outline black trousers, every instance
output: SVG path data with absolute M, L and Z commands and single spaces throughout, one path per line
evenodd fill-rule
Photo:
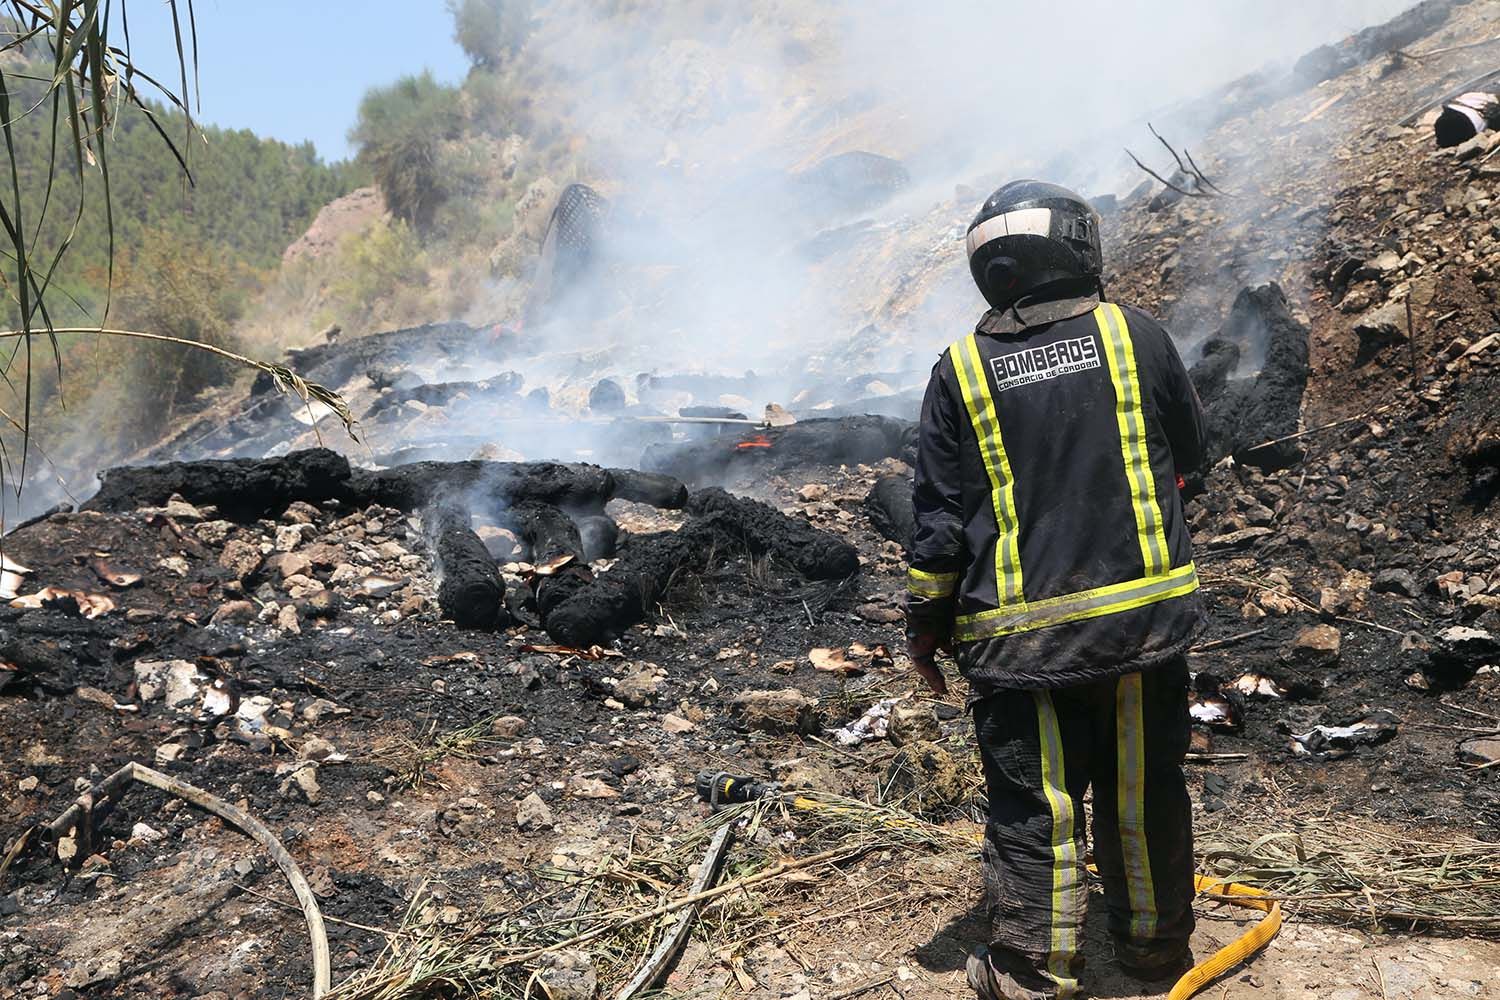
M 1191 809 L 1181 765 L 1190 740 L 1186 660 L 1179 658 L 1146 671 L 1065 689 L 995 692 L 974 704 L 974 719 L 988 791 L 989 813 L 982 861 L 992 925 L 991 955 L 997 966 L 1008 966 L 1058 997 L 1076 993 L 1082 965 L 1080 937 L 1086 907 L 1084 793 L 1092 785 L 1094 859 L 1104 884 L 1109 929 L 1120 957 L 1136 967 L 1161 964 L 1185 954 L 1194 925 Z

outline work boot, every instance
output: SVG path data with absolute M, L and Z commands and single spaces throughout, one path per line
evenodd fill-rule
M 1057 1000 L 1055 985 L 1049 980 L 1031 970 L 1000 971 L 992 962 L 992 955 L 988 948 L 981 946 L 968 957 L 966 965 L 967 983 L 980 1000 Z
M 1122 970 L 1131 977 L 1144 982 L 1151 983 L 1177 979 L 1194 967 L 1190 946 L 1185 943 L 1167 950 L 1158 949 L 1150 950 L 1128 945 L 1116 941 L 1116 959 Z

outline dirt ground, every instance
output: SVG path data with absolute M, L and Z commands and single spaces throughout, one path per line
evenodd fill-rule
M 906 471 L 894 459 L 881 466 L 806 466 L 789 475 L 746 475 L 729 485 L 855 544 L 862 572 L 850 580 L 812 583 L 771 559 L 729 558 L 681 579 L 644 623 L 604 651 L 549 651 L 538 627 L 466 633 L 441 620 L 420 527 L 400 511 L 322 505 L 243 525 L 185 506 L 120 514 L 62 513 L 5 537 L 5 556 L 32 569 L 27 581 L 109 597 L 115 609 L 90 620 L 69 603 L 0 610 L 0 841 L 60 814 L 83 790 L 129 760 L 152 764 L 245 809 L 269 825 L 307 874 L 327 919 L 335 984 L 375 965 L 397 927 L 401 946 L 444 935 L 504 958 L 567 936 L 604 903 L 646 909 L 685 891 L 710 813 L 693 791 L 699 771 L 727 771 L 874 804 L 901 749 L 883 738 L 841 747 L 831 733 L 885 699 L 904 695 L 954 762 L 947 798 L 920 841 L 870 832 L 868 848 L 713 900 L 668 982 L 668 995 L 833 1000 L 964 996 L 963 957 L 986 937 L 974 851 L 951 845 L 978 829 L 967 815 L 979 781 L 960 685 L 940 703 L 915 692 L 901 648 L 902 550 L 873 529 L 863 503 L 877 476 Z M 1200 727 L 1188 769 L 1202 861 L 1254 874 L 1296 833 L 1321 882 L 1266 875 L 1289 899 L 1285 928 L 1264 952 L 1204 992 L 1209 997 L 1429 998 L 1500 996 L 1500 875 L 1487 859 L 1500 832 L 1500 772 L 1461 747 L 1500 733 L 1500 528 L 1493 508 L 1498 349 L 1475 347 L 1499 325 L 1500 245 L 1488 224 L 1500 171 L 1483 158 L 1432 152 L 1426 129 L 1390 126 L 1421 97 L 1474 73 L 1472 53 L 1386 67 L 1380 59 L 1256 113 L 1278 138 L 1258 149 L 1242 119 L 1211 135 L 1204 157 L 1226 184 L 1253 175 L 1257 190 L 1150 214 L 1140 198 L 1109 219 L 1114 291 L 1187 327 L 1216 322 L 1240 285 L 1277 278 L 1313 333 L 1302 459 L 1280 472 L 1221 466 L 1190 510 L 1210 617 L 1192 657 L 1200 695 L 1225 697 L 1240 724 Z M 287 997 L 308 993 L 308 936 L 280 871 L 239 831 L 157 792 L 135 789 L 105 818 L 90 852 L 64 867 L 53 848 L 25 853 L 0 878 L 0 998 L 91 996 Z M 790 808 L 747 830 L 729 856 L 730 882 L 843 841 Z M 1386 304 L 1414 302 L 1414 339 L 1361 360 L 1353 324 Z M 1163 996 L 1115 973 L 1100 919 L 1090 921 L 1087 986 L 1098 997 Z M 1383 711 L 1398 720 L 1382 740 L 1300 751 L 1292 734 L 1368 720 Z M 1241 933 L 1251 913 L 1204 899 L 1193 950 L 1201 959 Z M 797 691 L 808 713 L 787 727 L 748 720 L 737 694 Z M 607 995 L 648 948 L 645 937 L 584 949 Z M 1492 35 L 1500 4 L 1473 2 L 1421 47 Z M 626 543 L 677 524 L 678 516 L 614 503 Z M 1384 879 L 1381 859 L 1424 865 L 1430 894 Z M 1219 694 L 1246 674 L 1270 679 L 1279 696 Z M 187 703 L 171 707 L 158 690 L 173 675 L 190 687 Z M 97 558 L 142 580 L 116 587 L 93 566 Z M 1253 154 L 1281 166 L 1251 174 L 1235 167 Z M 227 712 L 205 709 L 209 689 L 229 699 Z M 508 978 L 493 996 L 523 995 Z

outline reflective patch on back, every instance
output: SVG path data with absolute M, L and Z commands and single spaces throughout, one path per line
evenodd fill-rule
M 1096 337 L 1089 335 L 995 356 L 990 362 L 997 390 L 1001 392 L 1009 389 L 1084 371 L 1103 367 L 1101 356 Z

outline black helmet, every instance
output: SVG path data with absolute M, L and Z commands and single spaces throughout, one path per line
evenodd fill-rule
M 1040 301 L 1077 294 L 1089 294 L 1101 289 L 1102 259 L 1097 213 L 1080 195 L 1059 186 L 1035 180 L 1015 180 L 1001 187 L 986 200 L 967 231 L 967 249 L 972 276 L 982 294 L 994 309 L 1005 309 L 1028 297 Z

